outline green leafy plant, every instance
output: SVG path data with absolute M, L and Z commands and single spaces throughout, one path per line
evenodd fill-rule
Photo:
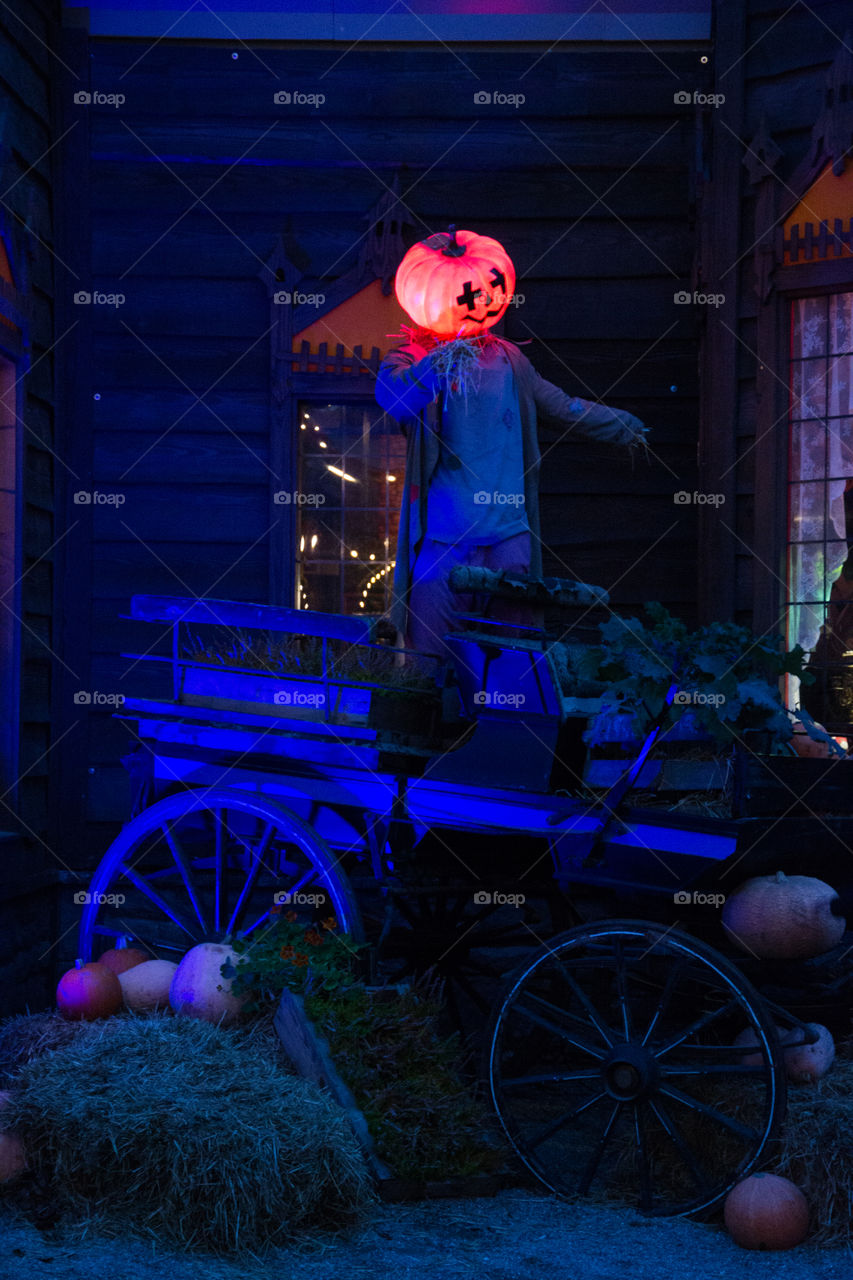
M 602 643 L 587 650 L 578 667 L 585 678 L 605 682 L 602 705 L 586 736 L 591 746 L 605 739 L 607 722 L 615 713 L 629 716 L 636 735 L 643 736 L 660 715 L 663 734 L 687 714 L 719 744 L 730 744 L 749 731 L 767 731 L 776 742 L 791 739 L 792 722 L 779 693 L 779 677 L 787 672 L 808 683 L 813 677 L 804 672 L 802 647 L 785 652 L 778 637 L 759 637 L 738 624 L 715 622 L 692 632 L 660 603 L 648 603 L 645 610 L 647 620 L 613 616 L 600 626 Z M 666 697 L 673 684 L 676 688 L 675 698 L 664 714 Z
M 222 976 L 231 979 L 233 992 L 247 997 L 246 1012 L 265 1011 L 276 1005 L 285 987 L 303 996 L 305 1011 L 320 1034 L 328 1041 L 337 1069 L 354 1094 L 380 1155 L 397 1176 L 417 1180 L 467 1176 L 492 1171 L 503 1161 L 503 1151 L 483 1135 L 488 1128 L 483 1105 L 464 1082 L 458 1039 L 439 1034 L 440 994 L 434 982 L 420 988 L 371 990 L 356 976 L 361 945 L 339 932 L 333 917 L 307 925 L 291 911 L 284 913 L 258 938 L 238 940 L 233 945 L 239 956 L 237 964 L 225 962 Z
M 240 956 L 236 966 L 228 960 L 222 967 L 223 976 L 232 980 L 232 993 L 246 997 L 245 1009 L 247 1013 L 257 1012 L 278 1000 L 285 987 L 300 993 L 321 988 L 328 992 L 336 992 L 355 982 L 359 954 L 365 944 L 356 944 L 346 935 L 337 932 L 337 923 L 333 915 L 317 923 L 306 924 L 292 911 L 282 913 L 280 907 L 271 910 L 278 917 L 269 928 L 250 937 L 233 941 L 232 948 Z

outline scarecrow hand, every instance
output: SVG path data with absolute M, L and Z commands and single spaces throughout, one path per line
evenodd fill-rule
M 624 436 L 619 442 L 632 447 L 641 444 L 645 444 L 649 428 L 645 425 L 635 416 L 626 411 L 620 410 L 613 410 L 614 417 L 623 428 Z
M 375 393 L 377 401 L 383 410 L 399 420 L 410 419 L 417 416 L 436 396 L 440 387 L 440 381 L 433 369 L 429 355 L 425 354 L 415 361 L 414 355 L 422 348 L 401 348 L 388 356 L 382 363 L 378 372 Z

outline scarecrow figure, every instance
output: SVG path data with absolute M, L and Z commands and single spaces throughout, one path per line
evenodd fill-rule
M 443 654 L 443 634 L 457 629 L 456 612 L 470 612 L 473 602 L 450 591 L 449 574 L 457 564 L 542 576 L 538 491 L 540 459 L 536 424 L 540 415 L 586 438 L 633 447 L 644 441 L 646 427 L 630 413 L 569 396 L 541 377 L 517 345 L 488 332 L 506 311 L 515 287 L 515 272 L 508 256 L 496 240 L 451 228 L 411 247 L 401 263 L 395 279 L 396 296 L 417 327 L 403 330 L 407 341 L 384 359 L 377 378 L 376 397 L 382 409 L 398 420 L 407 437 L 406 473 L 399 527 L 391 621 L 407 648 Z M 505 621 L 526 621 L 512 603 L 493 615 Z

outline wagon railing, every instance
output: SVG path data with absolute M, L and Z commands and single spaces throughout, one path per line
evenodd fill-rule
M 186 672 L 203 666 L 209 670 L 249 673 L 313 685 L 322 690 L 323 719 L 329 722 L 336 707 L 335 688 L 343 686 L 379 692 L 399 685 L 342 672 L 334 666 L 341 656 L 330 651 L 330 643 L 337 641 L 351 647 L 381 652 L 392 663 L 396 654 L 400 662 L 404 653 L 411 657 L 415 651 L 401 649 L 378 638 L 382 617 L 363 618 L 290 608 L 212 599 L 150 595 L 133 595 L 129 614 L 120 615 L 128 620 L 170 624 L 171 630 L 171 651 L 169 656 L 152 653 L 123 653 L 123 657 L 148 662 L 167 664 L 172 668 L 172 700 L 180 702 L 184 694 Z M 253 630 L 321 640 L 320 671 L 275 670 L 219 660 L 211 664 L 183 651 L 184 630 L 193 625 L 217 627 L 229 632 L 235 641 L 243 643 L 241 633 Z M 447 665 L 434 654 L 418 653 L 418 670 L 429 674 L 431 666 L 436 689 L 443 687 L 447 678 Z

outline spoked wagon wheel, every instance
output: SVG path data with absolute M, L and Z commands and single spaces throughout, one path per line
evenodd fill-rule
M 689 1214 L 710 1208 L 758 1164 L 785 1111 L 785 1075 L 777 1034 L 762 998 L 730 962 L 686 934 L 641 921 L 619 921 L 582 926 L 561 934 L 519 969 L 494 1015 L 487 1040 L 489 1089 L 503 1129 L 523 1161 L 542 1182 L 563 1197 L 605 1193 L 635 1200 L 642 1211 L 655 1214 Z M 749 1027 L 755 1032 L 762 1065 L 746 1065 L 735 1037 Z
M 161 799 L 133 819 L 115 840 L 94 873 L 83 912 L 80 933 L 80 956 L 87 961 L 124 937 L 145 945 L 160 959 L 177 959 L 198 942 L 245 936 L 272 923 L 279 911 L 293 910 L 306 922 L 333 915 L 340 929 L 359 939 L 362 935 L 360 915 L 350 887 L 332 852 L 309 826 L 271 798 L 224 787 L 179 792 Z

